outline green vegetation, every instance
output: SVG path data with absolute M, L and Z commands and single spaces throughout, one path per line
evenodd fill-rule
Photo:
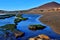
M 0 26 L 0 28 L 4 29 L 2 31 L 6 32 L 8 30 L 9 30 L 14 33 L 15 37 L 18 38 L 16 37 L 21 37 L 25 34 L 24 33 L 18 30 L 17 29 L 16 27 L 18 26 L 16 26 L 18 22 L 25 20 L 27 20 L 27 18 L 23 18 L 21 15 L 17 15 L 14 21 L 15 24 L 7 24 L 3 26 Z M 14 15 L 6 14 L 8 15 L 5 15 L 2 17 L 6 16 L 10 17 L 11 16 L 16 16 Z M 9 33 L 5 33 L 7 34 Z
M 17 17 L 14 21 L 15 25 L 16 24 L 22 20 L 18 18 Z
M 15 37 L 18 38 L 16 37 L 21 37 L 25 34 L 24 33 L 17 29 L 15 24 L 8 24 L 4 26 L 1 26 L 0 28 L 4 29 L 2 31 L 4 32 L 6 37 L 8 37 L 9 32 L 6 30 L 9 30 L 14 33 Z
M 17 19 L 23 20 L 27 20 L 29 18 L 24 18 L 23 19 L 22 14 L 19 14 L 15 17 L 17 17 Z
M 22 14 L 17 14 L 16 17 L 22 18 Z
M 45 28 L 45 26 L 37 24 L 38 25 L 30 25 L 29 28 L 31 30 L 41 30 Z
M 17 15 L 14 21 L 15 24 L 7 24 L 3 26 L 0 27 L 1 28 L 5 29 L 6 30 L 11 30 L 11 31 L 15 30 L 17 23 L 24 20 L 27 20 L 27 18 L 23 18 L 20 13 L 19 15 Z M 7 15 L 2 15 L 5 16 L 15 16 L 15 14 L 5 14 Z
M 15 25 L 16 24 L 21 21 L 27 20 L 27 18 L 23 18 L 21 14 L 19 14 L 15 17 L 17 18 L 14 20 Z
M 7 24 L 3 26 L 0 26 L 0 28 L 5 29 L 3 30 L 7 30 L 14 31 L 16 28 L 15 29 L 16 25 L 14 24 Z

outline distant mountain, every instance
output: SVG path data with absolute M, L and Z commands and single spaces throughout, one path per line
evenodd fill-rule
M 56 2 L 50 2 L 48 3 L 47 3 L 43 5 L 33 8 L 32 8 L 28 10 L 24 10 L 12 11 L 8 11 L 0 10 L 0 13 L 39 13 L 44 11 L 45 12 L 49 12 L 50 10 L 50 12 L 55 10 L 55 12 L 58 8 L 60 11 L 60 4 Z
M 2 13 L 6 14 L 4 13 L 18 13 L 20 11 L 10 11 L 0 10 L 0 14 Z
M 34 13 L 38 13 L 42 11 L 43 10 L 45 12 L 49 11 L 52 10 L 50 11 L 57 10 L 59 9 L 60 11 L 60 4 L 56 2 L 50 2 L 48 3 L 47 3 L 38 7 L 33 8 L 28 10 L 28 14 L 30 12 Z
M 60 7 L 60 4 L 56 2 L 50 2 L 48 3 L 47 3 L 41 6 L 34 8 L 32 9 L 47 9 L 52 8 L 56 8 Z

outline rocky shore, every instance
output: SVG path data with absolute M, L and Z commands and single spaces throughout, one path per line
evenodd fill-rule
M 38 37 L 29 38 L 29 40 L 50 40 L 49 36 L 42 34 L 40 35 L 36 36 Z
M 16 38 L 21 37 L 25 34 L 24 33 L 18 30 L 14 30 L 13 32 Z
M 17 37 L 21 37 L 25 34 L 24 33 L 20 31 L 16 28 L 14 27 L 16 27 L 15 24 L 8 24 L 4 26 L 0 26 L 0 29 L 2 29 L 2 32 L 7 33 L 8 33 L 8 35 L 4 34 L 7 36 L 8 36 L 10 32 L 8 32 L 8 30 L 12 32 L 17 39 Z
M 53 31 L 57 33 L 58 34 L 60 34 L 60 12 L 56 11 L 57 12 L 44 12 L 40 13 L 36 12 L 28 12 L 28 14 L 39 14 L 43 15 L 39 20 L 44 24 L 45 24 L 51 27 Z M 26 12 L 26 14 L 27 14 L 27 13 Z
M 19 30 L 18 30 L 16 25 L 19 25 L 17 23 L 21 21 L 27 20 L 27 18 L 23 18 L 20 14 L 18 15 L 17 16 L 16 15 L 12 15 L 10 16 L 14 16 L 18 17 L 16 18 L 18 19 L 14 20 L 14 24 L 7 24 L 3 26 L 0 26 L 0 30 L 1 29 L 4 31 L 1 31 L 5 33 L 5 31 L 8 35 L 4 34 L 7 36 L 9 35 L 10 32 L 7 32 L 8 30 L 12 32 L 16 38 L 21 37 L 24 35 L 24 32 L 22 32 Z M 9 16 L 11 15 L 9 15 L 7 15 Z M 4 14 L 4 16 L 5 16 L 5 15 Z

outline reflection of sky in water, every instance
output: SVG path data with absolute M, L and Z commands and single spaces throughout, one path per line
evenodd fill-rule
M 6 24 L 14 24 L 14 17 L 9 17 L 11 18 L 1 19 L 0 20 L 0 26 L 2 26 Z
M 38 20 L 39 19 L 39 17 L 42 17 L 40 15 L 37 15 L 37 14 L 24 14 L 22 16 L 29 19 L 25 21 L 22 21 L 20 23 L 18 23 L 18 25 L 17 25 L 17 29 L 21 30 L 22 32 L 25 32 L 25 36 L 20 39 L 23 40 L 23 39 L 26 40 L 26 38 L 33 37 L 39 35 L 39 34 L 45 34 L 51 37 L 51 38 L 60 38 L 60 35 L 56 34 L 55 32 L 52 31 L 52 29 L 48 26 L 44 30 L 37 30 L 37 31 L 33 31 L 28 29 L 29 25 L 31 25 L 31 24 L 42 24 L 42 25 L 45 25 Z M 45 26 L 46 26 L 46 25 Z
M 52 31 L 52 30 L 49 26 L 45 25 L 45 26 L 47 27 L 43 30 L 41 30 L 33 31 L 28 29 L 29 25 L 34 24 L 39 24 L 43 25 L 45 24 L 41 23 L 38 19 L 40 19 L 38 18 L 42 16 L 35 14 L 23 14 L 22 16 L 26 18 L 28 18 L 28 20 L 19 22 L 17 26 L 17 29 L 22 30 L 20 31 L 25 32 L 25 35 L 22 37 L 17 39 L 22 40 L 27 40 L 27 38 L 36 36 L 40 34 L 45 34 L 51 37 L 52 38 L 60 38 L 60 35 L 59 35 Z M 14 17 L 9 17 L 11 18 L 1 19 L 0 20 L 0 26 L 7 24 L 13 24 L 14 22 Z

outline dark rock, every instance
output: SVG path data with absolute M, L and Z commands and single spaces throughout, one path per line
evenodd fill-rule
M 16 38 L 24 36 L 24 33 L 18 30 L 14 30 L 13 32 Z

